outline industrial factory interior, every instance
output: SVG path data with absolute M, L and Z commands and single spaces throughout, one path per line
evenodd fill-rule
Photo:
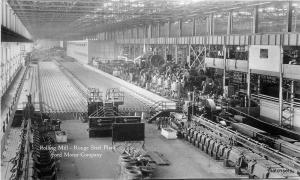
M 0 8 L 1 34 L 1 81 L 0 85 L 1 101 L 1 180 L 81 180 L 201 179 L 300 179 L 300 0 L 294 0 L 151 0 L 1 0 Z

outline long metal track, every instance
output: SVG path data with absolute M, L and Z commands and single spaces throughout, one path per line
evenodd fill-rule
M 232 140 L 241 144 L 245 147 L 250 149 L 254 151 L 255 153 L 262 154 L 266 156 L 271 160 L 277 163 L 282 165 L 287 168 L 293 170 L 299 174 L 300 174 L 300 162 L 295 158 L 282 153 L 277 150 L 273 149 L 262 143 L 256 141 L 237 132 L 235 132 L 214 122 L 202 117 L 194 116 L 192 118 L 193 120 L 201 125 L 206 127 L 220 134 L 224 137 L 225 136 Z
M 39 102 L 40 112 L 43 113 L 43 102 L 41 90 L 42 90 L 41 87 L 41 83 L 40 70 L 40 66 L 38 62 L 37 66 L 38 70 L 38 76 L 37 74 L 38 78 L 38 83 L 37 81 L 38 85 L 38 90 Z

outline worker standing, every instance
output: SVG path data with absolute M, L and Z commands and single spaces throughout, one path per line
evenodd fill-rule
M 161 117 L 157 117 L 159 118 L 156 118 L 156 121 L 158 130 L 161 130 Z

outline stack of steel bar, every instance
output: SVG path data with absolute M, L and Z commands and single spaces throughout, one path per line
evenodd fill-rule
M 106 90 L 111 88 L 115 88 L 117 83 L 111 83 L 113 82 L 109 79 L 102 76 L 99 76 L 99 74 L 90 70 L 75 62 L 61 62 L 62 66 L 66 69 L 75 77 L 87 87 L 90 88 L 99 88 L 100 91 L 105 92 L 106 92 Z M 120 105 L 119 108 L 120 111 L 136 112 L 141 111 L 148 111 L 149 107 L 149 105 L 130 94 L 127 89 L 120 89 L 125 92 L 123 93 L 125 94 L 124 101 L 124 105 Z
M 285 140 L 278 138 L 280 137 L 273 137 L 266 132 L 248 125 L 243 123 L 232 123 L 231 125 L 233 129 L 237 131 L 242 134 L 247 135 L 247 136 L 266 144 L 275 149 L 288 155 L 298 158 L 300 158 L 300 146 L 298 146 L 292 143 L 293 142 L 297 142 L 297 140 L 295 140 L 288 138 L 284 138 L 289 140 Z
M 85 112 L 87 107 L 86 100 L 83 96 L 73 85 L 69 80 L 60 70 L 57 65 L 52 62 L 40 62 L 40 71 L 41 77 L 40 75 L 42 97 L 43 99 L 45 112 L 68 113 Z

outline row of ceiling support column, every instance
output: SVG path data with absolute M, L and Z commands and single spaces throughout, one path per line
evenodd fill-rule
M 122 30 L 123 32 L 122 37 L 123 35 L 123 39 L 133 38 L 134 37 L 136 38 L 140 38 L 139 34 L 141 33 L 139 29 L 140 27 L 144 27 L 143 29 L 144 38 L 154 38 L 153 35 L 154 31 L 156 35 L 158 37 L 171 37 L 171 25 L 173 20 L 170 19 L 164 22 L 158 22 L 141 25 L 130 28 L 131 27 L 126 27 Z M 207 15 L 206 21 L 206 30 L 208 33 L 208 35 L 214 35 L 215 26 L 214 28 L 215 22 L 214 13 L 210 13 L 212 14 Z M 254 33 L 258 33 L 259 29 L 258 30 L 259 18 L 259 10 L 258 12 L 259 6 L 257 5 L 253 7 L 253 20 L 252 24 L 253 24 L 251 32 Z M 288 4 L 287 15 L 287 25 L 286 23 L 287 28 L 287 32 L 292 32 L 292 20 L 293 12 L 292 14 L 293 9 L 291 0 Z M 225 34 L 232 34 L 233 24 L 233 20 L 232 11 L 228 11 L 227 29 L 227 33 Z M 176 28 L 178 28 L 175 30 L 177 35 L 174 37 L 182 37 L 183 35 L 183 20 L 185 20 L 181 18 L 177 20 L 179 24 Z M 192 20 L 192 30 L 191 35 L 194 36 L 196 35 L 196 21 L 197 17 L 193 17 Z M 130 37 L 126 37 L 126 35 L 124 31 L 128 30 L 126 29 L 130 29 Z M 162 36 L 162 25 L 167 27 L 168 28 L 163 28 L 164 34 L 164 36 Z M 112 38 L 112 36 L 105 36 L 106 40 Z M 114 31 L 112 30 L 109 32 L 111 33 Z M 116 38 L 116 36 L 113 37 Z

